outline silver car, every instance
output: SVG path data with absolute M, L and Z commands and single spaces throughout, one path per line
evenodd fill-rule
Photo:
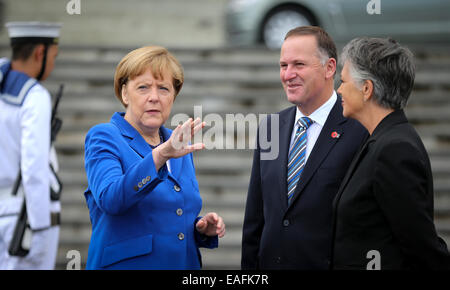
M 229 45 L 251 45 L 264 44 L 270 48 L 276 49 L 280 47 L 286 33 L 292 28 L 303 25 L 318 25 L 324 28 L 333 38 L 337 42 L 346 42 L 357 36 L 376 36 L 383 37 L 390 36 L 399 41 L 418 42 L 443 42 L 450 43 L 450 0 L 290 0 L 229 0 L 226 15 L 226 26 Z

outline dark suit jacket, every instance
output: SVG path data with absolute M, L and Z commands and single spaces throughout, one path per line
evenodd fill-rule
M 279 153 L 277 158 L 273 160 L 261 160 L 260 155 L 263 151 L 258 141 L 255 151 L 252 170 L 247 199 L 243 230 L 242 251 L 242 258 L 241 265 L 243 269 L 328 269 L 330 260 L 332 220 L 332 203 L 341 181 L 353 157 L 369 133 L 357 122 L 343 117 L 340 96 L 333 107 L 310 155 L 303 171 L 290 205 L 287 201 L 287 162 L 289 146 L 297 108 L 294 106 L 279 112 L 279 126 L 275 129 L 279 130 Z M 340 134 L 338 138 L 334 138 L 330 135 L 334 132 Z M 267 121 L 270 125 L 271 118 Z M 269 129 L 269 140 L 271 134 Z
M 433 181 L 429 158 L 421 140 L 415 130 L 408 122 L 402 110 L 390 114 L 381 121 L 353 161 L 337 195 L 333 205 L 334 211 L 334 221 L 333 226 L 334 244 L 332 265 L 334 269 L 364 269 L 374 256 L 366 256 L 371 249 L 379 252 L 381 269 L 436 269 L 449 267 L 449 255 L 444 241 L 438 237 L 433 222 Z

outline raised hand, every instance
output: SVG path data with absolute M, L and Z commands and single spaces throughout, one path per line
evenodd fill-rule
M 189 143 L 194 135 L 205 126 L 205 122 L 201 122 L 200 118 L 193 119 L 189 118 L 186 122 L 181 125 L 179 125 L 174 129 L 170 138 L 165 142 L 156 148 L 152 152 L 155 165 L 158 170 L 163 166 L 168 159 L 181 157 L 192 152 L 204 149 L 205 147 L 204 143 L 189 144 Z

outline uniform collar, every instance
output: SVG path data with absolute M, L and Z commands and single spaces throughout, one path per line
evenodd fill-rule
M 17 71 L 11 69 L 11 62 L 5 58 L 0 58 L 0 82 L 1 94 L 0 98 L 10 104 L 21 106 L 24 102 L 25 98 L 29 91 L 34 85 L 38 83 L 37 79 L 32 78 L 24 73 Z

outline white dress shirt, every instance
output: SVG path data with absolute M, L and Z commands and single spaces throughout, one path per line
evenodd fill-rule
M 311 114 L 309 116 L 305 116 L 297 107 L 294 125 L 292 132 L 290 146 L 291 149 L 295 138 L 295 134 L 298 128 L 297 121 L 302 117 L 308 117 L 315 122 L 307 129 L 307 139 L 305 159 L 305 163 L 306 163 L 313 148 L 316 142 L 327 119 L 330 112 L 337 100 L 337 95 L 334 90 L 329 100 Z

